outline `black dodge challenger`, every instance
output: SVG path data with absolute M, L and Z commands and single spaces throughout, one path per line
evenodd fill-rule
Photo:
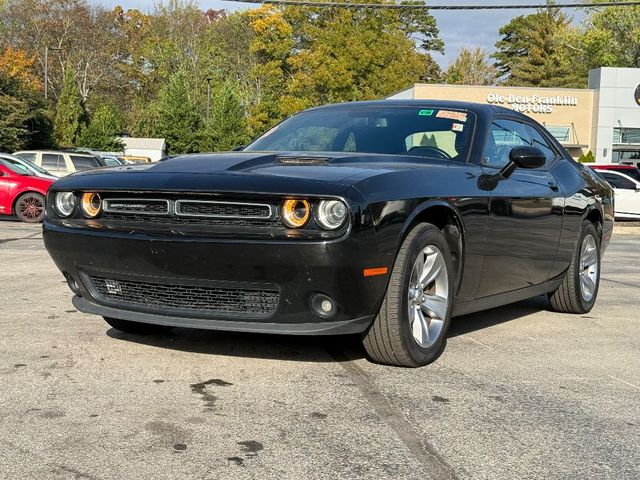
M 576 162 L 542 126 L 526 116 L 504 108 L 459 102 L 389 100 L 332 105 L 308 110 L 291 117 L 238 152 L 182 156 L 158 163 L 80 172 L 58 180 L 49 190 L 44 227 L 45 245 L 74 293 L 73 303 L 79 311 L 103 316 L 112 327 L 128 332 L 147 333 L 178 327 L 311 335 L 361 333 L 366 350 L 373 361 L 400 366 L 420 366 L 434 361 L 444 349 L 450 318 L 545 294 L 554 310 L 571 313 L 589 312 L 597 297 L 602 253 L 611 239 L 614 215 L 612 190 L 607 183 Z

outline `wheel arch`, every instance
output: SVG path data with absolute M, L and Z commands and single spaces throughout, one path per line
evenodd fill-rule
M 600 236 L 602 240 L 603 228 L 603 220 L 604 216 L 598 207 L 594 205 L 586 212 L 584 219 L 585 220 L 593 223 L 599 236 Z
M 456 278 L 455 289 L 457 293 L 461 283 L 464 266 L 465 236 L 464 225 L 460 212 L 451 204 L 443 200 L 431 200 L 422 203 L 412 211 L 407 218 L 403 227 L 402 233 L 398 247 L 399 249 L 409 231 L 416 225 L 420 223 L 428 223 L 432 224 L 442 231 L 452 254 Z

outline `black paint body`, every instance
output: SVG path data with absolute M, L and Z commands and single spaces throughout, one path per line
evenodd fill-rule
M 613 227 L 613 199 L 611 187 L 575 161 L 550 136 L 561 157 L 540 169 L 516 169 L 512 175 L 489 188 L 481 188 L 483 179 L 497 171 L 479 164 L 491 119 L 497 116 L 537 125 L 529 118 L 501 107 L 441 101 L 385 101 L 385 105 L 465 109 L 475 114 L 475 130 L 467 162 L 345 152 L 316 154 L 327 161 L 314 165 L 282 165 L 280 157 L 315 157 L 308 152 L 259 153 L 251 152 L 193 155 L 155 164 L 98 170 L 71 175 L 57 181 L 50 190 L 44 233 L 46 247 L 61 271 L 77 280 L 80 289 L 73 302 L 82 311 L 129 320 L 204 328 L 310 334 L 351 333 L 365 331 L 378 312 L 387 288 L 389 275 L 363 277 L 363 269 L 385 267 L 391 272 L 398 249 L 411 225 L 449 214 L 461 234 L 453 315 L 460 315 L 516 301 L 555 290 L 571 261 L 584 219 L 600 221 L 603 250 L 608 243 Z M 204 228 L 109 222 L 101 218 L 87 220 L 78 215 L 70 219 L 57 218 L 51 201 L 56 191 L 136 192 L 152 197 L 172 195 L 277 202 L 286 197 L 341 198 L 349 205 L 349 227 L 332 236 L 312 231 L 304 233 L 283 228 L 265 231 L 249 228 Z M 152 308 L 128 308 L 101 304 L 87 286 L 83 274 L 96 272 L 118 278 L 192 285 L 270 285 L 281 293 L 276 315 L 258 319 L 228 316 L 200 317 L 196 315 L 163 312 Z M 329 320 L 319 317 L 309 308 L 309 298 L 318 291 L 336 300 L 339 311 Z

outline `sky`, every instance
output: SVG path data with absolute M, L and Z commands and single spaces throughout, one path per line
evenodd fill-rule
M 494 46 L 499 37 L 498 32 L 499 28 L 507 23 L 515 16 L 534 13 L 534 10 L 454 11 L 437 11 L 431 11 L 437 20 L 441 38 L 445 44 L 445 54 L 434 53 L 434 58 L 444 70 L 456 56 L 462 46 L 473 47 L 481 47 L 490 52 L 494 51 Z M 535 3 L 545 4 L 544 0 L 432 0 L 431 5 L 444 5 L 448 4 L 467 5 L 530 4 Z M 158 0 L 93 0 L 91 3 L 109 8 L 119 4 L 124 8 L 134 8 L 147 12 L 152 12 Z M 213 9 L 226 9 L 230 11 L 256 7 L 256 5 L 232 1 L 210 0 L 197 0 L 202 10 Z M 569 8 L 566 12 L 575 18 L 581 18 L 581 12 Z

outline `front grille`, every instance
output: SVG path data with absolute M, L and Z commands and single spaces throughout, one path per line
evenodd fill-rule
M 174 216 L 169 217 L 165 216 L 155 216 L 132 214 L 122 214 L 118 213 L 104 212 L 102 218 L 117 222 L 125 222 L 125 224 L 133 224 L 138 225 L 142 224 L 169 227 L 185 225 L 240 226 L 248 226 L 277 227 L 282 225 L 277 216 L 270 219 L 236 218 L 220 217 L 188 217 L 182 216 L 178 217 Z
M 178 200 L 175 204 L 176 214 L 180 216 L 219 218 L 261 219 L 268 219 L 272 217 L 272 207 L 267 204 L 263 204 L 228 202 L 205 201 L 193 200 Z
M 120 305 L 124 304 L 148 310 L 182 312 L 187 314 L 244 316 L 255 318 L 266 318 L 274 314 L 278 306 L 279 300 L 279 293 L 276 289 L 260 288 L 235 288 L 157 283 L 153 282 L 88 275 L 98 300 L 108 304 Z
M 132 214 L 161 215 L 165 215 L 169 214 L 170 202 L 164 199 L 113 198 L 103 200 L 103 208 L 105 212 L 125 214 Z

